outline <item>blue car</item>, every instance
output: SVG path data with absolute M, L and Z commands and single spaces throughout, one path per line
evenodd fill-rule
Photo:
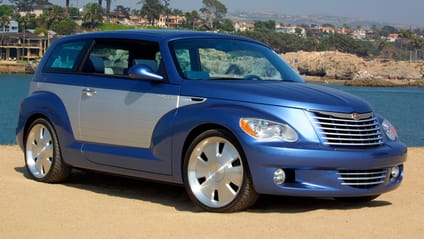
M 148 30 L 144 31 L 116 31 L 81 34 L 61 38 L 53 42 L 42 59 L 31 83 L 29 96 L 22 101 L 17 129 L 17 142 L 24 152 L 26 167 L 33 180 L 49 183 L 61 182 L 69 177 L 73 168 L 83 169 L 183 185 L 192 201 L 204 210 L 216 212 L 231 212 L 243 210 L 253 205 L 260 194 L 335 198 L 356 201 L 368 201 L 399 186 L 403 177 L 403 164 L 406 159 L 407 147 L 399 141 L 395 128 L 389 121 L 376 114 L 370 105 L 361 99 L 350 94 L 321 86 L 307 83 L 269 47 L 251 39 L 237 36 L 204 32 Z

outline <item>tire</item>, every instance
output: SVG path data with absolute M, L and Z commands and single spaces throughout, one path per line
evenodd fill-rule
M 183 170 L 184 185 L 189 196 L 194 203 L 206 211 L 217 212 L 230 212 L 241 211 L 251 206 L 256 202 L 258 195 L 254 189 L 245 156 L 238 143 L 231 134 L 223 130 L 208 130 L 196 137 L 188 148 L 184 161 Z
M 336 200 L 344 202 L 353 203 L 363 203 L 371 201 L 375 199 L 381 195 L 371 195 L 373 196 L 369 196 L 351 197 L 341 197 L 335 198 Z
M 34 121 L 30 126 L 25 137 L 25 162 L 26 168 L 32 178 L 37 181 L 49 183 L 56 183 L 61 182 L 68 178 L 71 172 L 71 167 L 65 164 L 61 156 L 60 145 L 55 131 L 52 125 L 47 120 L 40 118 Z

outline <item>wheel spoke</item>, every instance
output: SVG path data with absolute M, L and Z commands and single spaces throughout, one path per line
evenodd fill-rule
M 219 197 L 219 201 L 223 203 L 228 202 L 229 202 L 232 200 L 233 200 L 237 193 L 237 191 L 233 191 L 235 190 L 228 184 L 221 183 L 217 188 L 218 193 Z
M 209 168 L 209 163 L 204 161 L 204 160 L 199 157 L 196 163 L 195 169 L 193 170 L 195 174 L 195 177 L 199 178 L 204 177 L 208 177 L 210 169 Z
M 226 169 L 225 174 L 225 179 L 227 183 L 232 183 L 240 187 L 243 181 L 243 171 L 242 167 L 238 166 L 239 167 L 231 167 Z
M 217 158 L 217 156 L 219 153 L 219 143 L 217 143 L 216 142 L 204 146 L 202 150 L 204 154 L 208 159 L 208 161 L 211 161 L 216 162 Z
M 239 152 L 233 144 L 226 139 L 221 137 L 208 137 L 198 143 L 192 152 L 188 166 L 188 180 L 192 191 L 197 199 L 207 206 L 217 208 L 226 206 L 236 198 L 242 186 L 244 178 L 243 164 Z
M 234 147 L 228 144 L 225 144 L 223 150 L 221 154 L 221 165 L 226 166 L 239 158 L 239 154 L 238 153 L 234 148 Z
M 208 182 L 201 185 L 200 190 L 202 192 L 203 196 L 207 198 L 208 200 L 213 201 L 214 199 L 214 192 L 216 189 L 216 185 L 212 183 L 211 184 L 209 180 L 209 184 Z

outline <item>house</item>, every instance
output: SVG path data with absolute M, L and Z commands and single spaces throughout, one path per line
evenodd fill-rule
M 0 33 L 17 33 L 19 29 L 19 23 L 17 21 L 11 20 L 6 24 L 2 23 L 0 29 Z
M 358 29 L 354 30 L 351 34 L 353 38 L 357 39 L 362 40 L 366 39 L 367 35 L 367 33 L 365 29 L 359 28 L 361 29 Z
M 306 37 L 306 31 L 303 27 L 295 26 L 281 26 L 275 30 L 277 32 L 291 34 L 297 34 L 303 37 Z
M 167 15 L 161 15 L 159 19 L 156 23 L 157 26 L 164 28 L 178 28 L 182 26 L 185 22 L 186 21 L 186 17 L 185 16 L 171 15 L 165 16 Z
M 234 22 L 233 25 L 236 32 L 254 31 L 254 22 L 240 21 L 236 22 Z
M 46 51 L 50 41 L 49 37 L 36 35 L 29 32 L 11 32 L 6 34 L 1 34 L 0 39 L 0 60 L 23 60 L 40 59 Z
M 400 38 L 399 34 L 393 33 L 394 34 L 389 34 L 387 38 L 388 41 L 391 42 L 395 42 Z

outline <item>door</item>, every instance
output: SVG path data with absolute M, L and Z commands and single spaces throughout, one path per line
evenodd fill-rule
M 104 165 L 141 171 L 165 174 L 171 174 L 171 149 L 166 147 L 159 153 L 154 152 L 155 147 L 162 147 L 163 140 L 171 139 L 172 118 L 177 107 L 179 86 L 164 82 L 138 80 L 130 79 L 127 75 L 127 70 L 137 59 L 141 59 L 159 62 L 160 58 L 159 47 L 154 43 L 105 40 L 97 40 L 81 70 L 87 74 L 84 76 L 87 83 L 81 90 L 81 98 L 79 112 L 79 139 L 85 143 L 83 149 L 85 158 L 92 162 Z M 156 131 L 164 137 L 159 140 L 154 140 Z

